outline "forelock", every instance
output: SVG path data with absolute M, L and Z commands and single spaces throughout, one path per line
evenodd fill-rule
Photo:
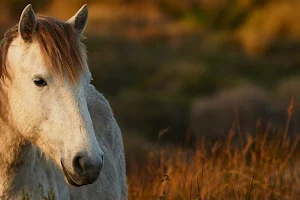
M 62 78 L 66 73 L 72 82 L 76 82 L 79 78 L 80 74 L 85 67 L 86 63 L 86 48 L 81 42 L 82 37 L 78 35 L 71 25 L 50 17 L 39 15 L 37 15 L 37 26 L 33 36 L 33 42 L 37 42 L 39 46 L 41 51 L 42 57 L 47 64 L 51 72 L 57 74 Z M 10 45 L 14 38 L 18 37 L 18 25 L 16 25 L 7 31 L 0 45 L 0 76 L 2 77 L 6 75 L 6 64 L 7 52 Z

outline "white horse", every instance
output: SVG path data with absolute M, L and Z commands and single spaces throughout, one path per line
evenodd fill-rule
M 85 48 L 80 41 L 87 22 L 88 14 L 88 8 L 86 4 L 71 18 L 66 23 L 49 17 L 36 15 L 29 4 L 23 11 L 18 24 L 7 32 L 1 43 L 0 52 L 0 89 L 0 180 L 0 199 L 43 199 L 48 195 L 50 199 L 62 200 L 73 199 L 95 199 L 122 200 L 127 198 L 124 151 L 121 133 L 108 102 L 90 83 L 91 75 L 87 65 Z

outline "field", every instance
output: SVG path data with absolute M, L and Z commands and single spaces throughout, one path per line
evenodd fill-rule
M 289 124 L 292 116 L 293 104 L 292 101 L 287 114 L 287 122 L 285 127 L 277 133 L 273 133 L 269 126 L 264 130 L 260 128 L 259 121 L 257 127 L 257 134 L 254 136 L 248 135 L 244 141 L 240 140 L 238 123 L 234 122 L 226 140 L 222 142 L 210 143 L 203 138 L 198 140 L 195 148 L 191 149 L 186 147 L 175 149 L 168 147 L 153 150 L 149 155 L 145 166 L 137 163 L 131 163 L 130 169 L 128 173 L 129 199 L 157 199 L 164 200 L 168 199 L 173 200 L 190 199 L 199 200 L 222 199 L 297 199 L 300 194 L 299 186 L 300 184 L 300 174 L 298 150 L 299 136 L 288 136 Z M 188 146 L 188 139 L 185 145 Z

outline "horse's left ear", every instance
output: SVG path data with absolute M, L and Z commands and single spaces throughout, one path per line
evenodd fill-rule
M 81 35 L 84 31 L 86 27 L 88 18 L 88 7 L 87 4 L 83 5 L 75 15 L 65 22 L 71 24 L 74 28 L 77 33 Z
M 18 26 L 18 30 L 20 38 L 25 42 L 31 42 L 33 35 L 36 29 L 37 23 L 36 17 L 31 5 L 32 4 L 28 4 L 24 9 L 21 14 Z

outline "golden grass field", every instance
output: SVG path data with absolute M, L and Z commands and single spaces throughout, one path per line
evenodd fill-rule
M 237 142 L 240 134 L 238 131 L 238 123 L 234 122 L 232 128 L 229 132 L 227 139 L 223 142 L 217 142 L 211 144 L 203 139 L 199 139 L 195 149 L 181 148 L 170 154 L 167 149 L 162 149 L 157 153 L 153 152 L 149 154 L 147 161 L 146 167 L 139 167 L 141 165 L 132 163 L 128 175 L 129 199 L 155 199 L 164 200 L 168 199 L 173 200 L 189 199 L 193 200 L 228 199 L 299 199 L 300 195 L 300 169 L 298 166 L 299 160 L 297 157 L 297 152 L 299 136 L 288 136 L 289 124 L 292 116 L 293 106 L 294 102 L 292 100 L 287 113 L 287 120 L 286 127 L 274 134 L 270 124 L 264 131 L 260 128 L 258 123 L 256 136 L 247 135 L 245 140 Z

